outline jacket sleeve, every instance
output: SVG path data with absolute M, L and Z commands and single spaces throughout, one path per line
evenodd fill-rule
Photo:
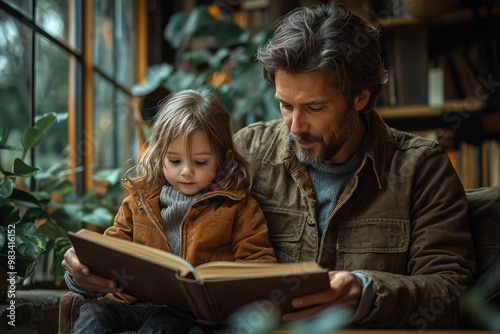
M 235 262 L 253 262 L 276 263 L 275 253 L 269 241 L 267 223 L 263 213 L 257 201 L 248 194 L 243 200 L 244 204 L 236 214 L 231 238 L 232 240 L 232 251 L 235 258 Z
M 135 205 L 131 195 L 130 195 L 124 199 L 116 215 L 115 216 L 113 226 L 109 227 L 104 233 L 106 235 L 128 240 L 133 242 L 133 215 L 130 206 Z
M 475 258 L 472 239 L 469 229 L 467 215 L 467 203 L 463 187 L 444 150 L 439 148 L 426 151 L 421 158 L 410 162 L 412 183 L 410 244 L 409 245 L 407 266 L 408 276 L 384 272 L 366 270 L 361 271 L 372 278 L 376 286 L 376 301 L 370 314 L 358 323 L 370 327 L 412 328 L 423 330 L 430 328 L 455 328 L 460 326 L 460 295 L 473 281 Z

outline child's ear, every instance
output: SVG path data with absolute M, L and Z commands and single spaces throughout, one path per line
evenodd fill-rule
M 364 89 L 360 94 L 355 97 L 354 98 L 353 102 L 354 108 L 357 112 L 358 111 L 362 110 L 367 104 L 370 98 L 370 92 L 368 89 Z

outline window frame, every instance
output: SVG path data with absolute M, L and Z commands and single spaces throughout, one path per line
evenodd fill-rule
M 32 17 L 27 16 L 24 12 L 17 9 L 2 0 L 0 0 L 0 9 L 13 18 L 19 21 L 32 31 L 31 48 L 33 53 L 30 66 L 30 98 L 29 123 L 32 127 L 35 121 L 36 71 L 36 34 L 38 34 L 69 54 L 69 66 L 75 70 L 69 72 L 68 119 L 69 170 L 78 166 L 83 166 L 83 171 L 68 175 L 68 179 L 73 182 L 75 192 L 80 195 L 85 194 L 85 189 L 94 186 L 93 177 L 94 171 L 92 167 L 94 160 L 94 139 L 92 135 L 94 128 L 94 78 L 97 74 L 132 100 L 136 140 L 139 146 L 138 150 L 140 155 L 143 143 L 141 127 L 140 104 L 140 99 L 132 95 L 131 88 L 127 88 L 99 69 L 94 62 L 93 52 L 94 30 L 94 1 L 75 0 L 71 2 L 75 7 L 71 14 L 70 20 L 75 30 L 75 48 L 71 47 L 36 24 L 36 14 L 37 0 L 32 0 Z M 132 81 L 137 82 L 139 78 L 143 78 L 146 71 L 147 47 L 147 0 L 136 0 L 134 13 L 135 25 L 135 77 Z M 36 166 L 36 154 L 34 148 L 30 153 L 32 163 Z M 34 189 L 36 185 L 33 178 L 30 186 Z M 74 15 L 81 15 L 80 19 Z M 112 39 L 116 39 L 115 34 Z

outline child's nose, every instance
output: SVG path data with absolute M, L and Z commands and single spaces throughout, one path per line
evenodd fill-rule
M 191 176 L 193 173 L 192 167 L 188 164 L 185 164 L 182 169 L 181 171 L 181 175 L 184 176 Z

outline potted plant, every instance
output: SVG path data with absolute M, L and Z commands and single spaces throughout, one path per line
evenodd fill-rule
M 169 92 L 177 92 L 183 89 L 204 87 L 215 91 L 218 97 L 231 114 L 236 129 L 248 123 L 273 119 L 280 116 L 274 97 L 274 87 L 263 80 L 261 65 L 255 60 L 255 55 L 259 46 L 265 44 L 270 37 L 273 29 L 266 29 L 252 36 L 250 31 L 241 28 L 232 22 L 228 22 L 215 19 L 208 12 L 206 6 L 198 6 L 189 14 L 182 12 L 175 13 L 170 19 L 164 30 L 164 38 L 177 50 L 174 64 L 166 63 L 152 66 L 147 70 L 144 83 L 138 84 L 133 87 L 132 92 L 135 96 L 147 96 L 160 88 Z M 189 49 L 189 44 L 196 40 L 200 46 Z

